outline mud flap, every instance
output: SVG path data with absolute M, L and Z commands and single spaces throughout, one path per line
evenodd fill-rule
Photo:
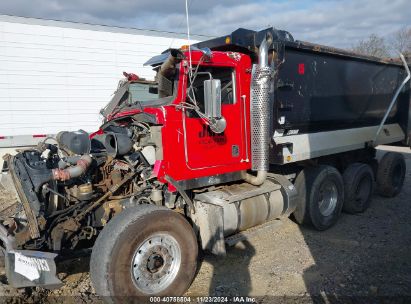
M 56 277 L 56 267 L 54 259 L 57 255 L 53 253 L 25 250 L 12 250 L 5 253 L 5 266 L 6 274 L 9 284 L 14 287 L 17 288 L 37 286 L 49 289 L 53 289 L 61 287 L 64 284 Z

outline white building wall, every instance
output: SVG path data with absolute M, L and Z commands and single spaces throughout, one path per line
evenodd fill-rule
M 83 129 L 90 132 L 97 129 L 101 121 L 99 111 L 110 99 L 124 71 L 131 72 L 148 79 L 153 79 L 154 74 L 150 67 L 143 67 L 143 63 L 151 57 L 160 53 L 170 47 L 179 47 L 187 42 L 183 35 L 164 32 L 134 30 L 63 22 L 4 16 L 0 16 L 0 147 L 24 145 L 33 134 L 54 134 L 61 130 L 74 130 Z M 205 38 L 196 36 L 192 42 Z

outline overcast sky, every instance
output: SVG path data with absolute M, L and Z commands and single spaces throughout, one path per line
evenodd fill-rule
M 190 10 L 190 32 L 215 36 L 227 34 L 239 27 L 257 30 L 271 26 L 290 31 L 295 39 L 310 41 L 338 47 L 349 47 L 373 33 L 389 38 L 390 34 L 402 27 L 411 25 L 411 4 L 409 0 L 347 0 L 343 1 L 335 0 L 312 0 L 270 1 L 260 0 L 256 1 L 240 0 L 189 0 Z M 185 5 L 185 0 L 26 0 L 0 0 L 0 13 L 3 14 L 99 24 L 150 29 L 164 30 L 176 32 L 186 32 Z

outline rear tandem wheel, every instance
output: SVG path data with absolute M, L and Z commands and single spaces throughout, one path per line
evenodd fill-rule
M 326 230 L 336 223 L 340 215 L 344 199 L 344 189 L 343 180 L 339 172 L 334 167 L 323 165 L 316 167 L 308 167 L 302 170 L 298 175 L 295 182 L 295 187 L 297 188 L 299 199 L 297 207 L 293 214 L 296 221 L 300 224 L 306 224 L 312 226 L 318 230 Z
M 406 171 L 406 165 L 405 160 L 403 155 L 399 153 L 389 152 L 382 157 L 379 163 L 377 175 L 377 188 L 378 192 L 381 196 L 388 197 L 393 197 L 400 193 L 402 189 L 404 183 Z
M 369 164 L 359 163 L 354 163 L 349 166 L 343 173 L 345 196 L 343 210 L 348 213 L 354 214 L 363 212 L 369 207 L 374 186 L 374 174 L 372 169 Z

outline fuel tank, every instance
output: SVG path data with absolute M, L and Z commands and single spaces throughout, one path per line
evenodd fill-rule
M 246 183 L 234 184 L 221 187 L 214 190 L 196 194 L 194 200 L 195 212 L 190 215 L 195 227 L 199 232 L 202 248 L 210 251 L 215 254 L 225 254 L 224 238 L 274 219 L 288 216 L 295 210 L 297 203 L 297 193 L 295 187 L 284 177 L 271 174 L 265 182 L 260 186 L 256 186 Z

